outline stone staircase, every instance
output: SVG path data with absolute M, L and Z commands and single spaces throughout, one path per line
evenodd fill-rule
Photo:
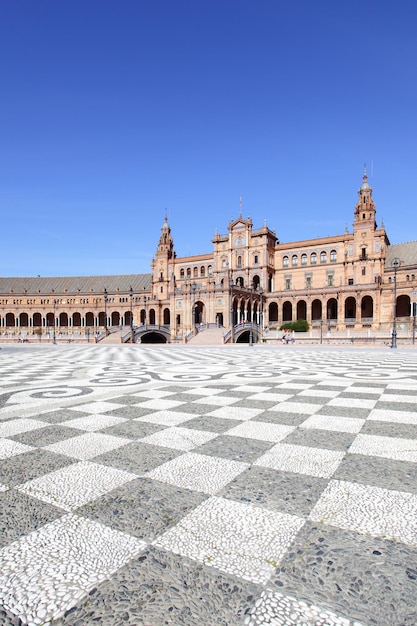
M 119 330 L 112 332 L 102 339 L 100 341 L 100 345 L 107 344 L 105 345 L 116 344 L 121 344 L 121 341 L 122 335 L 126 334 L 126 330 L 122 329 L 121 331 Z
M 223 335 L 226 329 L 222 328 L 209 328 L 205 329 L 198 333 L 187 342 L 187 345 L 223 345 Z

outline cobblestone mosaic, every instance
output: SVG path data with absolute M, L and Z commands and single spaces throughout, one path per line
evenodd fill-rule
M 413 348 L 320 348 L 252 346 L 197 348 L 182 346 L 48 346 L 31 345 L 3 346 L 0 352 L 0 626 L 167 626 L 415 626 L 417 619 L 417 354 Z

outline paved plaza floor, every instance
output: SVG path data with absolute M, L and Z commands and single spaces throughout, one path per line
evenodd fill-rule
M 233 346 L 211 348 L 183 346 L 45 346 L 28 344 L 0 348 L 0 625 L 105 626 L 260 626 L 266 624 L 277 626 L 400 626 L 417 624 L 417 349 Z

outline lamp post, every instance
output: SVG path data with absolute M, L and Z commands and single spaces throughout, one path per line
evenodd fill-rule
M 133 313 L 132 309 L 133 295 L 133 289 L 131 285 L 130 287 L 129 293 L 130 297 L 130 325 L 131 339 L 131 343 L 132 345 L 134 341 L 133 322 L 133 316 L 132 318 Z
M 229 278 L 230 299 L 230 315 L 231 335 L 231 343 L 234 343 L 234 322 L 233 315 L 234 317 L 233 306 L 233 289 L 234 287 L 232 278 Z
M 104 327 L 105 335 L 106 337 L 108 333 L 107 328 L 107 309 L 108 293 L 105 287 L 104 292 Z
M 259 321 L 262 333 L 263 333 L 263 291 L 262 286 L 259 291 L 260 295 L 260 310 Z
M 397 283 L 397 270 L 400 265 L 400 261 L 397 257 L 393 259 L 391 265 L 394 270 L 394 292 L 393 315 L 393 324 L 392 339 L 391 348 L 397 348 L 397 305 L 396 301 Z
M 249 347 L 253 347 L 253 284 L 252 282 L 250 289 L 250 323 L 249 342 Z
M 56 299 L 54 299 L 53 302 L 53 343 L 55 346 L 56 342 Z
M 416 300 L 417 296 L 417 292 L 413 291 L 412 295 L 414 300 L 412 304 L 413 325 L 412 328 L 413 329 L 412 334 L 412 343 L 415 344 L 416 324 L 417 303 Z
M 196 325 L 196 321 L 195 300 L 195 295 L 197 287 L 197 285 L 194 281 L 190 286 L 191 300 L 192 324 L 192 328 L 194 329 Z

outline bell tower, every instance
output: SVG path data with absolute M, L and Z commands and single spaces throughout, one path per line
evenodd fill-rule
M 165 216 L 160 236 L 156 253 L 152 263 L 152 273 L 153 293 L 157 300 L 165 300 L 169 298 L 169 291 L 170 281 L 173 276 L 172 260 L 175 259 L 174 244 L 167 216 Z
M 358 192 L 359 197 L 355 207 L 354 218 L 354 229 L 359 228 L 361 231 L 365 228 L 375 231 L 377 226 L 376 221 L 376 207 L 372 197 L 372 189 L 369 184 L 367 179 L 366 166 L 364 167 L 363 182 Z

